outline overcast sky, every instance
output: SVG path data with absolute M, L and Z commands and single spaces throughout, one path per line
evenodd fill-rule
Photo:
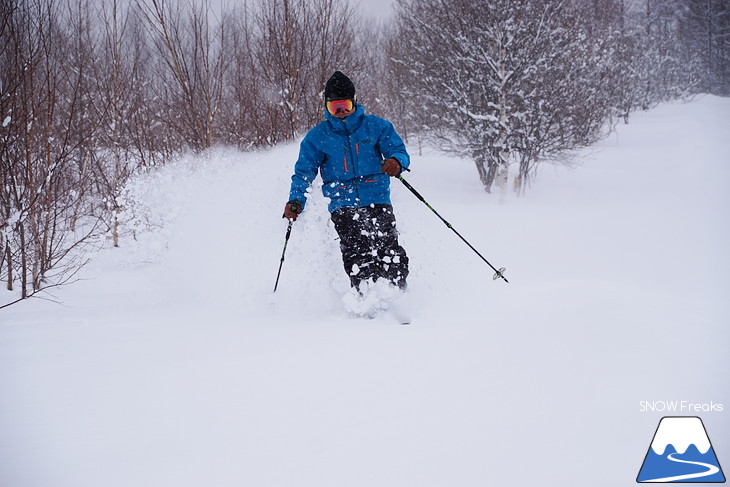
M 360 8 L 363 13 L 379 19 L 385 19 L 391 17 L 393 12 L 393 7 L 394 0 L 348 0 L 356 4 L 359 4 Z

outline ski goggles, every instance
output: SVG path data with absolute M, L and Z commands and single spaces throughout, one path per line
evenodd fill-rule
M 354 99 L 343 99 L 341 100 L 334 100 L 326 102 L 326 108 L 330 114 L 335 115 L 341 113 L 346 113 L 352 111 L 354 107 Z

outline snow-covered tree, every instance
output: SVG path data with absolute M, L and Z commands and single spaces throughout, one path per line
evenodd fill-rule
M 683 8 L 680 12 L 679 23 L 680 38 L 683 44 L 697 61 L 697 67 L 701 80 L 701 90 L 726 96 L 730 94 L 730 2 L 726 0 L 682 0 Z
M 412 102 L 411 107 L 423 121 L 434 144 L 443 150 L 473 159 L 484 187 L 489 192 L 495 179 L 505 185 L 510 162 L 518 161 L 520 165 L 518 185 L 523 185 L 535 160 L 573 148 L 578 143 L 590 142 L 601 125 L 603 113 L 590 113 L 586 104 L 600 87 L 591 85 L 581 74 L 590 68 L 591 51 L 584 46 L 585 38 L 568 2 L 518 2 L 503 0 L 486 3 L 475 0 L 400 0 L 397 7 L 398 49 L 393 56 L 409 75 L 406 91 Z

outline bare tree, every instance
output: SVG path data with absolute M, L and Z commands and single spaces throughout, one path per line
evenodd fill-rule
M 199 4 L 192 2 L 171 2 L 167 0 L 139 0 L 138 4 L 145 18 L 156 45 L 160 63 L 157 73 L 159 96 L 165 102 L 163 119 L 186 140 L 192 148 L 201 149 L 210 147 L 215 139 L 216 120 L 221 106 L 225 74 L 230 62 L 225 48 L 228 31 L 228 20 L 226 16 L 215 20 L 209 0 L 200 0 Z
M 119 247 L 120 231 L 121 193 L 128 180 L 138 168 L 144 166 L 149 157 L 150 149 L 144 147 L 153 122 L 152 109 L 141 87 L 147 83 L 141 66 L 147 56 L 146 47 L 141 37 L 141 29 L 131 5 L 127 2 L 112 0 L 111 4 L 104 4 L 100 11 L 100 42 L 97 51 L 101 54 L 93 65 L 98 95 L 100 102 L 101 130 L 93 154 L 94 182 L 101 201 L 101 212 L 112 236 L 114 246 Z M 146 130 L 140 131 L 134 123 L 142 123 Z
M 65 282 L 72 277 L 83 263 L 84 255 L 81 249 L 96 234 L 98 219 L 88 213 L 80 217 L 74 211 L 79 199 L 85 196 L 77 168 L 79 149 L 93 138 L 93 127 L 78 127 L 79 113 L 87 109 L 90 102 L 83 92 L 88 62 L 88 50 L 74 43 L 75 32 L 64 31 L 58 20 L 64 20 L 64 13 L 54 0 L 19 0 L 3 33 L 4 39 L 2 85 L 11 87 L 4 95 L 3 110 L 13 114 L 5 119 L 3 130 L 4 147 L 0 154 L 0 164 L 3 174 L 2 201 L 6 267 L 5 276 L 10 290 L 18 282 L 21 300 L 42 290 Z
M 17 88 L 17 79 L 10 75 L 11 63 L 12 58 L 11 53 L 10 31 L 19 7 L 17 0 L 0 2 L 0 73 L 6 73 L 0 75 L 0 276 L 7 275 L 6 283 L 8 290 L 12 290 L 13 284 L 13 254 L 11 246 L 12 231 L 11 212 L 13 208 L 9 187 L 11 183 L 10 160 L 9 148 L 14 136 L 12 129 L 7 127 L 12 123 L 13 113 L 13 94 Z
M 310 28 L 311 16 L 306 0 L 263 0 L 255 20 L 259 29 L 257 52 L 257 67 L 262 73 L 261 98 L 271 107 L 270 111 L 272 119 L 270 124 L 274 132 L 274 138 L 280 140 L 292 139 L 305 124 L 306 114 L 300 102 L 306 98 L 308 83 L 307 74 L 315 60 L 312 48 L 313 34 Z

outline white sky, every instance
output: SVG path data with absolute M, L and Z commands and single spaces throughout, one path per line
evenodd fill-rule
M 352 3 L 357 4 L 363 13 L 378 19 L 386 19 L 392 16 L 394 0 L 350 0 Z

